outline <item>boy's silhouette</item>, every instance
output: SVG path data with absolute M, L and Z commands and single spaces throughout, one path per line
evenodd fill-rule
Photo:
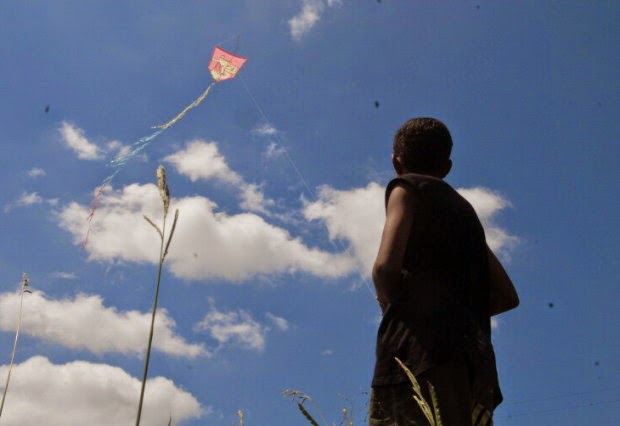
M 429 401 L 427 383 L 432 383 L 437 393 L 443 424 L 449 426 L 492 425 L 492 411 L 503 399 L 499 388 L 491 337 L 490 316 L 516 307 L 519 302 L 513 286 L 498 260 L 487 247 L 484 231 L 472 206 L 443 180 L 452 167 L 451 159 L 452 139 L 446 126 L 434 118 L 416 118 L 408 121 L 396 132 L 393 145 L 393 165 L 397 175 L 388 185 L 386 191 L 386 219 L 379 251 L 373 270 L 373 279 L 383 316 L 378 332 L 369 421 L 370 426 L 428 425 L 427 421 L 412 397 L 411 384 L 393 358 L 398 357 L 417 377 Z

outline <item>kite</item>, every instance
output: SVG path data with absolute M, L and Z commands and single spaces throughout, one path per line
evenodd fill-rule
M 87 218 L 88 224 L 88 230 L 83 245 L 87 244 L 95 212 L 98 206 L 105 187 L 109 185 L 114 178 L 127 163 L 141 152 L 157 137 L 184 117 L 188 111 L 200 105 L 212 89 L 214 85 L 222 81 L 234 78 L 247 60 L 247 58 L 240 57 L 226 51 L 218 46 L 215 46 L 208 68 L 213 80 L 201 95 L 173 118 L 164 124 L 158 125 L 153 127 L 156 131 L 150 135 L 142 137 L 132 144 L 129 152 L 116 158 L 107 164 L 116 170 L 104 179 L 98 189 L 91 205 L 91 209 Z
M 230 79 L 235 77 L 247 59 L 232 54 L 216 46 L 215 48 L 208 68 L 214 81 L 206 89 L 196 100 L 189 105 L 170 121 L 162 125 L 155 126 L 154 128 L 162 129 L 166 129 L 173 125 L 178 121 L 191 109 L 199 105 L 209 93 L 212 87 L 217 83 L 224 80 Z

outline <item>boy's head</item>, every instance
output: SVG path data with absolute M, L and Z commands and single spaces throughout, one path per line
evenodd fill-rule
M 436 119 L 423 117 L 410 119 L 400 127 L 394 137 L 393 144 L 393 165 L 398 175 L 406 173 L 414 173 L 430 175 L 441 178 L 445 177 L 450 171 L 452 164 L 450 156 L 453 143 L 448 128 L 440 121 Z

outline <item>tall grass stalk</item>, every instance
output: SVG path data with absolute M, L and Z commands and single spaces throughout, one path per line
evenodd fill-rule
M 312 401 L 312 398 L 300 391 L 295 390 L 291 389 L 288 389 L 282 392 L 283 397 L 289 397 L 292 401 L 296 403 L 297 407 L 302 414 L 308 421 L 311 425 L 316 426 L 320 426 L 317 421 L 304 406 L 305 401 Z
M 29 280 L 26 273 L 22 273 L 22 278 L 20 300 L 20 307 L 19 309 L 17 327 L 10 362 L 6 381 L 2 398 L 0 405 L 0 417 L 1 417 L 3 410 L 8 389 L 15 357 L 19 334 L 20 329 L 22 320 L 23 304 L 23 298 L 25 293 L 30 293 L 32 292 L 28 289 L 29 285 Z
M 419 406 L 431 426 L 443 426 L 438 401 L 435 390 L 432 384 L 428 383 L 429 392 L 432 400 L 432 407 L 424 398 L 421 387 L 417 380 L 413 374 L 399 358 L 394 358 L 400 367 L 404 370 L 412 385 L 413 393 L 414 391 L 413 398 Z
M 152 314 L 146 355 L 141 386 L 141 390 L 136 421 L 136 426 L 140 425 L 146 382 L 147 378 L 154 331 L 154 326 L 158 302 L 163 264 L 169 248 L 177 223 L 179 213 L 178 209 L 176 210 L 169 237 L 165 244 L 165 240 L 166 222 L 170 200 L 169 189 L 166 182 L 166 174 L 163 166 L 159 166 L 156 172 L 159 192 L 163 203 L 163 208 L 164 214 L 162 228 L 161 230 L 150 218 L 144 216 L 145 220 L 155 229 L 160 237 L 160 251 L 157 276 L 155 293 L 152 308 Z

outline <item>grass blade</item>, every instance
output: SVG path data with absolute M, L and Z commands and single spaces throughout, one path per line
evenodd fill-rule
M 23 297 L 25 293 L 32 293 L 28 288 L 30 282 L 26 273 L 22 273 L 22 280 L 20 300 L 20 306 L 19 310 L 17 327 L 12 351 L 11 358 L 6 381 L 2 398 L 0 405 L 0 417 L 1 417 L 5 403 L 5 401 L 9 385 L 16 352 L 16 351 L 22 319 L 23 305 Z
M 302 404 L 303 403 L 298 402 L 297 404 L 298 408 L 300 411 L 309 422 L 314 426 L 320 426 L 318 423 L 305 408 Z
M 405 372 L 411 383 L 414 393 L 413 398 L 419 406 L 431 426 L 440 426 L 436 425 L 432 410 L 430 406 L 424 398 L 421 388 L 417 380 L 411 371 L 404 364 L 401 360 L 396 357 L 394 358 L 399 365 Z
M 176 226 L 179 214 L 179 210 L 177 209 L 176 209 L 170 234 L 163 254 L 164 259 L 168 253 L 168 251 Z
M 145 215 L 143 215 L 144 219 L 156 230 L 162 239 L 163 239 L 163 234 L 161 230 L 159 228 L 150 218 Z

